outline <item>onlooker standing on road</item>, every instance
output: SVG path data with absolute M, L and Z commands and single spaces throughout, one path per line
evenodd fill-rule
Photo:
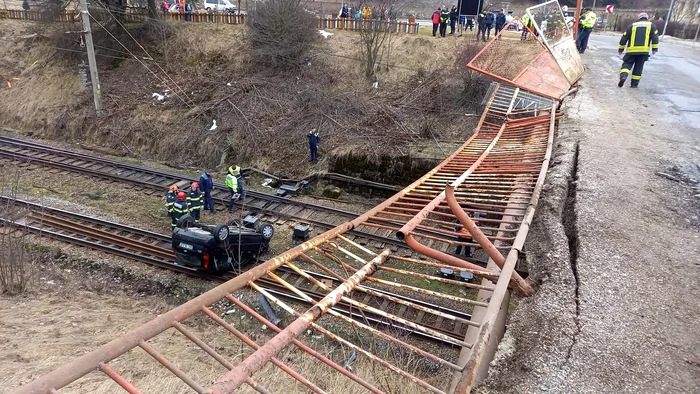
M 482 11 L 477 17 L 477 41 L 479 40 L 480 36 L 482 37 L 484 36 L 485 22 L 484 24 L 485 16 L 485 15 Z
M 432 18 L 433 28 L 432 34 L 435 38 L 437 32 L 440 25 L 440 20 L 441 8 L 439 8 L 432 14 Z
M 466 20 L 466 28 L 467 28 L 471 31 L 473 31 L 474 23 L 474 19 L 472 16 L 468 16 Z
M 211 192 L 214 188 L 213 179 L 210 173 L 205 169 L 200 177 L 199 184 L 204 196 L 204 204 L 203 209 L 208 210 L 214 214 L 215 210 L 211 194 Z
M 320 143 L 320 138 L 319 133 L 316 128 L 312 128 L 308 134 L 308 139 L 310 154 L 310 162 L 316 163 L 317 161 L 318 146 Z
M 455 5 L 453 5 L 450 11 L 449 17 L 450 19 L 450 28 L 451 30 L 450 35 L 454 35 L 455 31 L 455 27 L 458 17 L 458 13 L 457 9 Z
M 494 23 L 495 21 L 495 17 L 492 11 L 487 11 L 484 21 L 485 25 L 485 28 L 482 35 L 483 40 L 485 41 L 490 38 L 490 33 L 493 28 Z
M 577 48 L 580 54 L 583 54 L 587 48 L 588 40 L 590 36 L 591 32 L 595 25 L 597 18 L 595 13 L 593 13 L 590 7 L 584 9 L 584 13 L 580 19 L 580 26 L 576 43 L 577 43 Z
M 495 24 L 495 35 L 496 35 L 502 30 L 506 23 L 506 16 L 503 9 L 501 9 L 499 13 L 496 15 Z
M 528 33 L 530 32 L 534 34 L 536 33 L 534 30 L 534 23 L 532 19 L 530 18 L 529 14 L 526 14 L 522 16 L 521 21 L 523 25 L 521 37 L 521 41 L 523 41 L 527 40 Z
M 648 14 L 641 12 L 638 16 L 638 21 L 629 26 L 620 38 L 618 53 L 621 56 L 626 46 L 626 52 L 620 72 L 620 79 L 617 87 L 622 87 L 631 70 L 631 88 L 637 88 L 641 79 L 644 63 L 649 57 L 649 49 L 653 55 L 657 54 L 659 42 L 658 30 L 655 25 L 648 20 Z
M 440 16 L 440 36 L 444 38 L 445 36 L 446 38 L 447 25 L 450 18 L 450 12 L 443 4 L 442 9 Z
M 23 0 L 22 6 L 23 12 L 25 18 L 28 18 L 28 11 L 30 10 L 30 6 L 29 5 L 28 0 Z

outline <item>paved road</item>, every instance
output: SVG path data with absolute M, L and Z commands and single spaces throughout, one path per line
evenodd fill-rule
M 616 87 L 621 60 L 617 57 L 617 36 L 593 35 L 583 59 L 586 70 L 577 97 L 566 104 L 567 116 L 560 124 L 553 163 L 526 248 L 532 276 L 540 285 L 537 296 L 522 301 L 512 316 L 500 360 L 482 390 L 487 392 L 626 393 L 697 393 L 700 386 L 700 198 L 700 58 L 700 50 L 662 42 L 659 53 L 646 65 L 639 89 Z M 566 187 L 566 179 L 576 180 Z
M 690 44 L 680 45 L 677 40 L 670 38 L 660 43 L 659 53 L 651 58 L 646 64 L 641 85 L 645 89 L 644 95 L 649 95 L 659 100 L 659 104 L 666 107 L 675 120 L 689 126 L 694 126 L 696 142 L 700 136 L 697 132 L 700 125 L 700 44 Z M 606 58 L 612 64 L 621 65 L 621 61 L 616 53 L 619 39 L 619 35 L 593 35 L 589 42 L 590 53 L 610 52 L 610 56 Z

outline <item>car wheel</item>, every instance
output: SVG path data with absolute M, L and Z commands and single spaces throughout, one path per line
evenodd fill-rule
M 265 241 L 268 242 L 270 241 L 274 234 L 274 227 L 269 223 L 265 223 L 260 226 L 259 231 Z
M 226 241 L 229 236 L 230 232 L 228 225 L 217 225 L 215 228 L 213 235 L 216 241 L 218 242 L 222 242 Z
M 176 227 L 181 228 L 187 228 L 193 225 L 195 222 L 191 215 L 187 214 L 178 219 L 176 223 Z
M 208 12 L 212 11 L 211 10 L 211 7 L 207 7 L 206 10 Z

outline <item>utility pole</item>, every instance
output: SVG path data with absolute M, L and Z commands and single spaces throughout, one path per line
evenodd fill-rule
M 675 1 L 676 0 L 671 0 L 671 3 L 667 14 L 667 18 L 666 18 L 662 34 L 660 38 L 661 41 L 663 41 L 667 28 L 671 14 Z
M 79 0 L 81 9 L 81 17 L 83 25 L 86 46 L 90 71 L 91 82 L 94 100 L 95 108 L 97 116 L 101 116 L 103 113 L 103 106 L 101 92 L 93 43 L 91 32 L 91 26 L 87 0 Z

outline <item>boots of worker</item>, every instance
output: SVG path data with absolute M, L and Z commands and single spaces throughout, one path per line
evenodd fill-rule
M 626 80 L 626 77 L 620 77 L 620 79 L 617 86 L 619 87 L 623 87 Z M 634 85 L 633 87 L 635 87 Z

